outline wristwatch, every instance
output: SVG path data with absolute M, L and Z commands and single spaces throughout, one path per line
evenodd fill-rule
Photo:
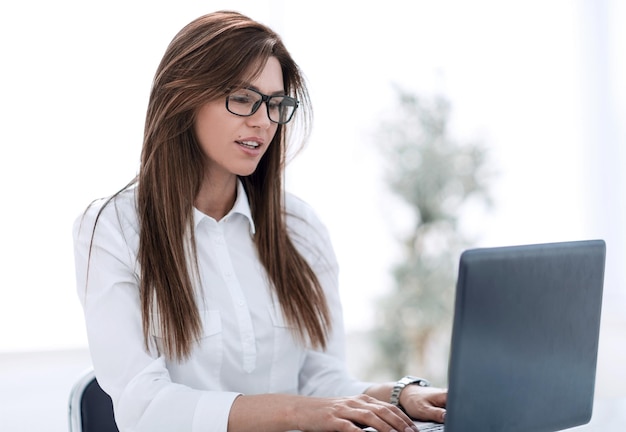
M 400 403 L 399 401 L 401 392 L 406 386 L 411 385 L 417 385 L 422 387 L 426 387 L 430 386 L 429 381 L 425 379 L 413 376 L 406 376 L 397 381 L 394 386 L 391 394 L 390 403 L 396 406 L 400 407 Z

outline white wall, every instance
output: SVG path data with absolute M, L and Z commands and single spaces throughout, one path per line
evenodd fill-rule
M 0 352 L 85 346 L 81 312 L 74 291 L 71 222 L 91 199 L 111 193 L 128 181 L 136 172 L 147 96 L 152 76 L 167 43 L 186 22 L 207 11 L 224 8 L 237 9 L 277 28 L 307 75 L 316 111 L 316 125 L 310 144 L 289 169 L 288 187 L 312 203 L 329 226 L 342 267 L 342 282 L 348 330 L 371 326 L 374 300 L 389 284 L 388 270 L 396 253 L 392 202 L 381 185 L 380 164 L 372 132 L 392 102 L 391 81 L 421 93 L 443 92 L 452 100 L 455 132 L 459 139 L 482 139 L 491 146 L 494 166 L 501 172 L 493 185 L 496 204 L 493 213 L 472 215 L 465 224 L 482 245 L 498 245 L 601 236 L 609 243 L 610 265 L 607 269 L 607 297 L 614 300 L 622 295 L 624 248 L 624 178 L 619 169 L 624 163 L 624 89 L 624 58 L 617 42 L 625 39 L 616 24 L 625 20 L 624 6 L 617 0 L 572 2 L 567 0 L 541 1 L 462 0 L 359 2 L 357 11 L 351 2 L 218 1 L 136 2 L 89 2 L 63 0 L 3 3 L 0 7 L 0 51 L 4 53 L 0 70 L 0 193 L 4 200 L 0 230 L 3 282 L 0 288 Z M 596 20 L 587 19 L 603 7 L 609 9 Z

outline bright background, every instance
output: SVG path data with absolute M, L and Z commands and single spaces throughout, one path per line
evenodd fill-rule
M 613 333 L 602 344 L 608 350 L 623 345 L 625 322 L 626 197 L 625 156 L 626 72 L 626 3 L 618 0 L 555 0 L 323 1 L 107 1 L 35 0 L 27 2 L 4 2 L 0 7 L 0 192 L 4 203 L 0 226 L 3 283 L 0 288 L 0 353 L 55 351 L 86 348 L 81 311 L 75 292 L 71 232 L 72 222 L 92 199 L 110 194 L 126 184 L 137 171 L 149 85 L 165 47 L 180 28 L 199 15 L 218 9 L 236 9 L 276 29 L 306 74 L 315 108 L 314 132 L 306 148 L 288 169 L 287 188 L 311 203 L 330 229 L 342 270 L 341 279 L 347 330 L 356 333 L 372 327 L 375 299 L 391 286 L 388 270 L 397 257 L 396 234 L 405 222 L 403 210 L 384 187 L 375 132 L 380 120 L 393 110 L 393 83 L 421 94 L 443 93 L 452 103 L 453 136 L 462 141 L 481 140 L 490 148 L 492 168 L 499 173 L 491 184 L 496 207 L 489 213 L 468 213 L 463 226 L 480 247 L 604 237 L 608 246 L 603 326 Z M 626 377 L 611 378 L 616 360 L 600 360 L 607 379 L 625 395 Z

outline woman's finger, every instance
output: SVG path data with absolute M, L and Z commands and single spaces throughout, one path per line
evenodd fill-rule
M 359 417 L 358 423 L 374 428 L 380 432 L 387 432 L 391 431 L 404 432 L 415 432 L 416 429 L 411 419 L 401 410 L 397 407 L 387 403 L 379 401 L 370 397 L 365 403 L 363 407 L 354 410 L 353 413 Z

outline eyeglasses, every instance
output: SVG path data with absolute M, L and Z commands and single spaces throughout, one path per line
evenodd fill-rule
M 259 108 L 263 102 L 265 102 L 269 119 L 274 123 L 285 124 L 291 120 L 299 104 L 298 100 L 292 97 L 284 95 L 272 95 L 274 96 L 265 95 L 253 89 L 247 88 L 234 91 L 226 97 L 226 107 L 229 112 L 236 115 L 245 117 L 252 116 Z

